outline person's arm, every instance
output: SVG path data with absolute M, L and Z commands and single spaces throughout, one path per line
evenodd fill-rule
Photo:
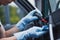
M 0 20 L 0 38 L 5 37 L 5 30 Z
M 7 31 L 5 31 L 6 38 L 7 37 L 12 36 L 14 32 L 15 33 L 20 31 L 14 26 L 14 27 Z
M 17 40 L 15 36 L 11 36 L 13 37 L 1 38 L 0 40 Z

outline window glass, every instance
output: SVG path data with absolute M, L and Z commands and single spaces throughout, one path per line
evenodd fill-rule
M 20 19 L 26 15 L 26 14 L 19 6 L 18 8 L 18 4 L 17 6 L 14 2 L 12 2 L 6 6 L 2 6 L 4 5 L 0 6 L 0 20 L 1 20 L 3 24 L 10 24 L 8 23 L 12 24 L 16 24 Z

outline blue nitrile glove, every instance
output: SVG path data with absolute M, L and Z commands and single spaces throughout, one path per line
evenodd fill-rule
M 37 38 L 38 37 L 44 34 L 45 32 L 46 34 L 46 31 L 42 31 L 43 28 L 39 27 L 35 27 L 35 26 L 25 31 L 19 32 L 20 33 L 15 33 L 14 35 L 17 39 L 18 40 L 25 40 L 29 37 Z
M 37 18 L 39 17 L 35 16 L 34 15 L 36 11 L 37 10 L 34 10 L 32 11 L 27 15 L 23 18 L 22 17 L 21 21 L 19 21 L 16 25 L 19 30 L 24 30 L 25 26 L 32 21 L 39 19 Z

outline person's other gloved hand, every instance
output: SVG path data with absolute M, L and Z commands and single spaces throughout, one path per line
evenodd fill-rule
M 19 30 L 24 30 L 25 26 L 32 21 L 39 19 L 37 18 L 39 17 L 35 16 L 34 15 L 36 11 L 37 10 L 34 10 L 32 11 L 27 15 L 23 18 L 21 18 L 23 19 L 16 24 L 16 25 Z
M 36 38 L 44 34 L 45 33 L 47 32 L 45 31 L 41 31 L 44 29 L 40 27 L 33 27 L 29 29 L 28 30 L 17 33 L 14 34 L 14 35 L 17 39 L 18 40 L 25 40 L 29 37 L 33 37 Z

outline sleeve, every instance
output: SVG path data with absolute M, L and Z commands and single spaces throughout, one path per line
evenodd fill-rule
M 19 31 L 23 31 L 25 27 L 25 22 L 23 20 L 19 21 L 16 25 L 16 27 L 17 27 Z

